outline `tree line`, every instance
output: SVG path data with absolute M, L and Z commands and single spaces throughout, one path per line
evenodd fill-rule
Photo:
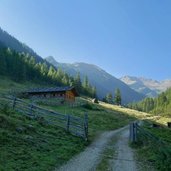
M 46 62 L 38 62 L 37 64 L 35 57 L 34 57 L 27 53 L 19 53 L 9 48 L 0 48 L 0 75 L 9 77 L 11 79 L 17 82 L 33 81 L 34 82 L 40 84 L 50 84 L 56 86 L 74 86 L 80 94 L 83 94 L 92 97 L 96 97 L 96 88 L 92 86 L 89 82 L 88 78 L 86 75 L 82 83 L 79 72 L 74 78 L 66 73 L 60 68 L 56 68 Z
M 113 93 L 107 93 L 107 94 L 103 99 L 104 102 L 111 104 L 121 105 L 122 100 L 121 95 L 120 89 L 118 88 L 117 88 L 114 93 L 114 98 L 112 94 Z
M 127 106 L 130 108 L 135 109 L 141 111 L 157 114 L 167 115 L 171 115 L 171 88 L 170 88 L 164 92 L 162 92 L 162 93 L 157 96 L 159 97 L 153 98 L 146 98 L 143 100 L 137 103 L 132 103 Z

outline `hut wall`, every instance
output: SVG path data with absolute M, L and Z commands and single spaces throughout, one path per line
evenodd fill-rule
M 75 94 L 71 91 L 66 91 L 66 100 L 73 101 L 75 101 Z

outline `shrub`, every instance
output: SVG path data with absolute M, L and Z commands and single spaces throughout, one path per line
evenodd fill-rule
M 82 106 L 82 107 L 90 110 L 93 110 L 93 106 L 91 104 L 87 103 Z

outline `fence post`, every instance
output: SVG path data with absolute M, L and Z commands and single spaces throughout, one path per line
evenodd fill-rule
M 137 123 L 131 123 L 130 126 L 130 139 L 131 143 L 133 143 L 137 141 Z
M 16 96 L 13 101 L 12 109 L 13 108 L 14 110 L 16 103 Z
M 131 123 L 130 126 L 130 138 L 131 144 L 134 140 L 134 123 Z
M 88 138 L 88 115 L 89 114 L 85 113 L 84 118 L 84 131 L 85 139 L 87 142 Z
M 137 142 L 137 123 L 135 121 L 134 126 L 134 142 Z
M 131 142 L 132 136 L 132 123 L 130 123 L 129 128 L 129 139 Z
M 70 115 L 68 113 L 67 118 L 67 123 L 66 128 L 67 132 L 69 132 L 70 122 Z
M 131 123 L 130 126 L 130 139 L 131 143 L 137 142 L 137 123 L 135 122 L 133 123 Z

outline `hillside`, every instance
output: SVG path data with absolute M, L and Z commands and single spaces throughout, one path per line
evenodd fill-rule
M 160 115 L 164 116 L 165 115 L 169 117 L 170 117 L 171 100 L 171 88 L 168 89 L 164 92 L 163 92 L 160 94 L 155 98 L 147 98 L 137 103 L 130 104 L 129 107 L 134 108 L 134 109 L 146 112 L 150 112 L 156 114 L 156 115 Z
M 114 94 L 115 89 L 118 88 L 120 89 L 122 96 L 122 104 L 125 104 L 130 102 L 142 100 L 144 97 L 144 96 L 136 92 L 130 88 L 124 83 L 97 66 L 91 64 L 81 63 L 67 64 L 69 63 L 58 63 L 53 57 L 49 57 L 45 59 L 52 64 L 57 68 L 61 68 L 69 74 L 74 76 L 75 75 L 79 72 L 82 79 L 83 80 L 85 76 L 88 76 L 88 78 L 91 84 L 96 87 L 98 97 L 102 99 L 102 98 L 106 96 L 107 93 L 111 93 Z
M 1 65 L 0 66 L 0 76 L 8 77 L 9 78 L 17 82 L 22 82 L 29 81 L 36 82 L 40 84 L 48 84 L 50 85 L 55 84 L 59 86 L 63 84 L 61 80 L 63 73 L 62 73 L 55 78 L 52 78 L 53 73 L 49 74 L 52 69 L 54 73 L 58 71 L 54 69 L 52 67 L 48 68 L 49 67 L 45 64 L 47 63 L 36 63 L 35 58 L 28 55 L 17 53 L 17 52 L 10 49 L 2 48 L 0 48 L 0 57 L 1 55 L 0 61 Z
M 42 124 L 41 120 L 30 119 L 27 115 L 23 115 L 13 110 L 6 105 L 0 105 L 0 155 L 4 155 L 0 159 L 0 170 L 23 170 L 28 171 L 32 170 L 37 171 L 51 170 L 55 167 L 59 166 L 84 149 L 86 145 L 88 145 L 85 141 L 77 137 L 73 136 L 68 133 L 63 129 L 53 126 Z M 93 141 L 96 136 L 101 132 L 109 130 L 113 130 L 126 125 L 134 120 L 138 117 L 142 117 L 146 115 L 146 114 L 141 113 L 112 105 L 101 103 L 98 105 L 90 103 L 88 105 L 72 108 L 68 105 L 60 106 L 49 105 L 40 103 L 43 108 L 50 109 L 56 111 L 60 113 L 67 113 L 78 116 L 83 117 L 85 112 L 87 112 L 89 116 L 89 142 Z M 28 87 L 32 85 L 32 82 L 22 83 L 17 83 L 11 80 L 6 78 L 7 79 L 1 79 L 0 86 L 0 93 L 9 93 L 12 87 L 16 89 L 20 89 Z M 0 104 L 5 102 L 0 100 Z
M 44 124 L 37 120 L 33 120 L 26 116 L 14 111 L 7 106 L 0 106 L 0 157 L 0 170 L 3 171 L 23 170 L 24 171 L 38 171 L 53 170 L 55 166 L 59 166 L 63 163 L 70 159 L 73 155 L 79 152 L 84 149 L 85 143 L 83 139 L 73 136 L 69 134 L 63 130 L 57 127 Z
M 27 54 L 27 52 L 30 56 L 34 56 L 35 57 L 37 62 L 42 62 L 43 60 L 40 56 L 35 53 L 37 52 L 35 52 L 29 47 L 25 44 L 21 42 L 14 37 L 12 36 L 8 33 L 0 28 L 0 47 L 4 46 L 14 50 L 18 52 L 23 52 Z
M 95 96 L 96 91 L 99 98 L 104 98 L 108 92 L 114 94 L 115 89 L 118 88 L 121 90 L 122 96 L 122 104 L 126 104 L 130 102 L 142 100 L 144 96 L 137 93 L 131 89 L 125 84 L 100 68 L 94 65 L 82 63 L 68 64 L 57 63 L 52 57 L 47 58 L 46 61 L 44 60 L 38 55 L 28 46 L 22 43 L 12 36 L 0 28 L 0 46 L 1 48 L 5 47 L 9 47 L 11 49 L 11 52 L 8 52 L 4 55 L 2 55 L 2 59 L 0 59 L 2 64 L 4 64 L 0 66 L 1 69 L 0 74 L 3 75 L 10 75 L 11 78 L 17 81 L 31 80 L 32 78 L 35 82 L 36 78 L 42 78 L 38 80 L 43 80 L 45 83 L 48 79 L 48 83 L 52 83 L 55 84 L 55 80 L 57 85 L 67 85 L 71 84 L 76 86 L 76 87 L 81 93 L 86 94 L 91 96 Z M 87 75 L 89 81 L 89 85 L 85 88 L 81 87 L 79 77 L 76 76 L 79 71 L 82 81 Z M 5 56 L 9 56 L 12 51 L 12 53 L 10 58 L 11 62 L 8 61 Z M 50 67 L 49 61 L 53 65 L 57 68 L 56 72 L 52 66 Z M 68 75 L 62 71 L 57 69 L 61 67 Z M 13 50 L 20 53 L 14 53 Z M 12 56 L 16 56 L 13 60 Z M 78 83 L 74 83 L 74 79 Z M 1 51 L 1 54 L 5 53 Z M 23 62 L 28 64 L 23 64 Z M 74 77 L 70 77 L 70 75 Z M 16 67 L 13 66 L 16 65 Z
M 1 55 L 0 61 L 1 65 L 0 66 L 0 76 L 8 77 L 9 78 L 17 82 L 25 82 L 30 81 L 33 83 L 42 84 L 42 88 L 44 86 L 52 87 L 63 86 L 74 86 L 80 94 L 83 94 L 87 96 L 94 97 L 96 96 L 96 91 L 94 87 L 89 84 L 87 85 L 89 86 L 84 87 L 80 79 L 81 78 L 76 75 L 75 77 L 72 77 L 67 74 L 60 69 L 58 69 L 52 66 L 48 66 L 46 62 L 41 63 L 41 62 L 37 63 L 35 58 L 29 55 L 30 54 L 19 53 L 15 51 L 8 48 L 0 48 L 0 57 Z
M 75 75 L 75 77 L 72 77 L 64 72 L 59 68 L 55 68 L 48 62 L 35 53 L 31 48 L 26 45 L 22 43 L 12 36 L 0 28 L 0 56 L 1 54 L 0 63 L 1 63 L 0 68 L 0 75 L 6 76 L 18 82 L 21 81 L 31 81 L 55 86 L 61 86 L 65 85 L 70 86 L 75 86 L 78 92 L 87 96 L 95 97 L 96 95 L 96 91 L 95 87 L 91 85 L 88 81 L 86 86 L 84 86 L 80 79 L 80 75 Z
M 171 87 L 171 80 L 156 81 L 156 80 L 144 78 L 142 77 L 125 76 L 119 79 L 124 82 L 126 84 L 130 86 L 130 88 L 134 89 L 136 91 L 145 95 L 149 97 L 155 97 L 160 93 L 167 90 L 167 88 Z

